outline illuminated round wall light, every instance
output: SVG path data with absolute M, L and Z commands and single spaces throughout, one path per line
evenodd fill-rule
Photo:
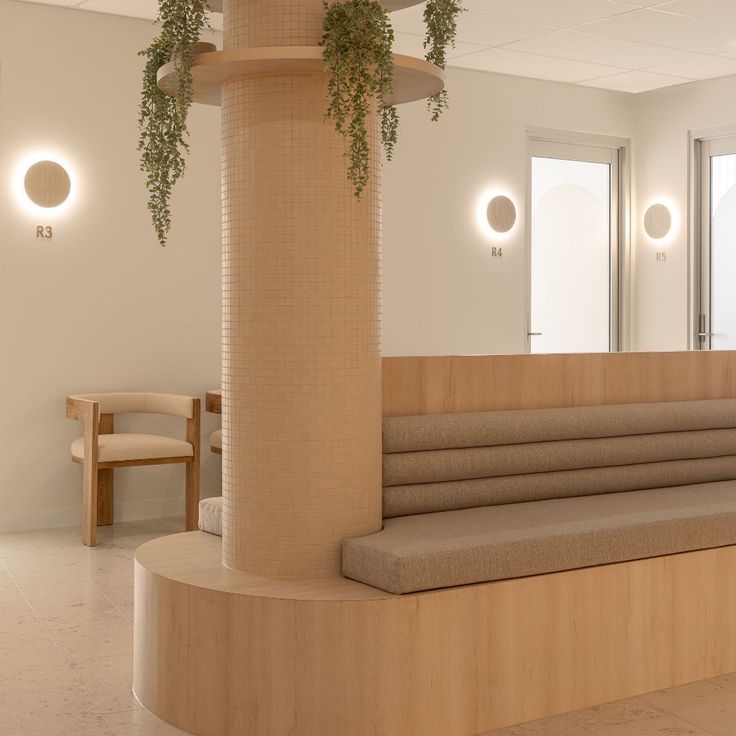
M 672 230 L 673 224 L 673 217 L 671 211 L 665 204 L 659 203 L 655 203 L 648 208 L 644 217 L 644 229 L 648 236 L 654 240 L 662 240 L 668 236 Z
M 504 195 L 499 195 L 492 198 L 487 207 L 487 214 L 488 224 L 494 233 L 503 234 L 507 233 L 512 229 L 516 222 L 517 215 L 515 206 L 510 198 Z
M 71 180 L 65 168 L 59 163 L 49 160 L 43 160 L 35 163 L 26 170 L 23 183 L 26 196 L 36 205 L 46 209 L 59 207 L 67 201 L 71 191 Z
M 476 201 L 475 212 L 475 220 L 478 228 L 487 240 L 497 244 L 512 237 L 518 223 L 518 215 L 516 206 L 508 191 L 498 188 L 486 190 Z

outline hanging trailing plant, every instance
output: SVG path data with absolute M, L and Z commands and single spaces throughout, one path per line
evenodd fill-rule
M 158 22 L 161 26 L 160 34 L 147 49 L 138 54 L 146 58 L 139 115 L 140 134 L 138 148 L 141 153 L 141 170 L 147 174 L 146 186 L 149 194 L 148 207 L 160 244 L 165 247 L 171 224 L 170 199 L 173 186 L 186 170 L 186 155 L 189 150 L 187 120 L 193 97 L 193 81 L 191 72 L 194 61 L 194 50 L 202 31 L 208 24 L 206 0 L 160 0 Z M 178 78 L 178 94 L 173 98 L 160 90 L 157 84 L 157 73 L 160 67 L 174 59 Z
M 429 0 L 424 11 L 424 19 L 427 30 L 424 46 L 427 50 L 426 59 L 445 71 L 447 60 L 447 48 L 454 48 L 457 34 L 457 19 L 460 13 L 464 12 L 462 0 Z M 436 122 L 448 106 L 448 98 L 447 91 L 443 90 L 437 94 L 428 98 L 428 108 L 432 114 L 432 120 Z
M 395 108 L 384 106 L 384 100 L 393 90 L 393 64 L 391 51 L 394 37 L 387 12 L 377 0 L 351 0 L 333 2 L 323 0 L 326 13 L 322 41 L 324 60 L 330 72 L 328 87 L 329 102 L 327 116 L 334 120 L 336 131 L 349 140 L 348 159 L 348 178 L 354 186 L 355 194 L 359 198 L 370 178 L 370 150 L 366 123 L 377 104 L 381 114 L 381 140 L 390 161 L 397 138 L 398 116 Z

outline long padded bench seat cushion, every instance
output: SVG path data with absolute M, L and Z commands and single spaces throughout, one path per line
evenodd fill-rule
M 531 443 L 543 441 L 625 436 L 694 430 L 736 428 L 736 399 L 708 400 L 562 408 L 398 417 L 388 417 L 383 420 L 383 453 L 393 453 Z
M 736 544 L 736 480 L 713 483 L 476 508 L 387 519 L 383 531 L 372 535 L 343 542 L 343 575 L 396 594 L 527 576 Z
M 98 459 L 99 463 L 171 458 L 181 458 L 193 456 L 193 446 L 186 441 L 164 436 L 142 434 L 123 433 L 98 435 Z M 79 460 L 84 460 L 84 438 L 79 438 L 72 443 L 71 450 L 72 457 Z

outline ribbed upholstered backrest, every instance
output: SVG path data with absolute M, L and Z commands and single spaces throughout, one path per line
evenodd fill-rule
M 383 428 L 384 456 L 384 517 L 388 517 L 527 501 L 736 479 L 736 399 L 716 400 L 385 418 Z

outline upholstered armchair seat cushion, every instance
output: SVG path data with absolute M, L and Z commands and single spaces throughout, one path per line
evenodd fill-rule
M 127 433 L 98 435 L 98 462 L 102 463 L 187 457 L 192 457 L 194 453 L 192 445 L 186 441 L 164 436 Z M 84 438 L 78 438 L 72 443 L 71 450 L 72 457 L 77 460 L 84 460 Z
M 213 432 L 210 436 L 210 447 L 222 450 L 222 429 Z

